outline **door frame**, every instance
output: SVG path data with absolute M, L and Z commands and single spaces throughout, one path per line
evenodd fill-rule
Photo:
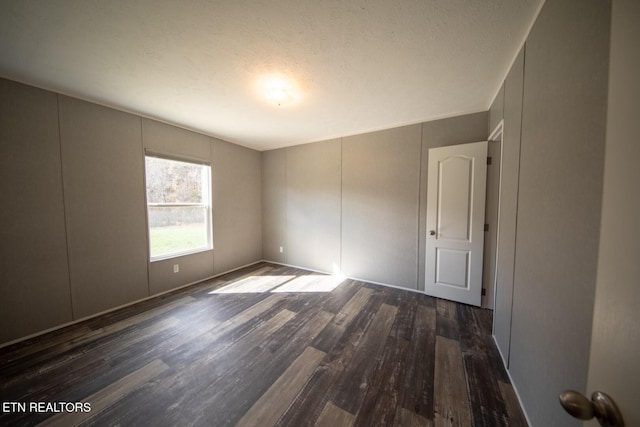
M 495 253 L 494 258 L 494 272 L 493 281 L 491 284 L 493 288 L 493 301 L 491 301 L 491 309 L 495 311 L 496 303 L 496 296 L 498 292 L 498 284 L 497 282 L 500 251 L 500 232 L 501 216 L 500 218 L 502 195 L 503 165 L 504 142 L 503 138 L 504 134 L 504 119 L 502 119 L 491 133 L 488 139 L 489 144 L 496 143 L 499 139 L 500 145 L 500 157 L 499 168 L 498 191 L 496 227 Z M 493 324 L 492 326 L 492 334 L 493 332 Z

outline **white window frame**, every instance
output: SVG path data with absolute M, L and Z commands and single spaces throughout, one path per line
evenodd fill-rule
M 212 176 L 211 171 L 212 167 L 210 163 L 200 160 L 162 153 L 149 150 L 145 150 L 145 195 L 147 222 L 148 248 L 149 261 L 154 262 L 213 250 L 212 221 Z M 207 243 L 206 247 L 202 247 L 156 256 L 151 256 L 151 229 L 149 217 L 149 207 L 202 207 L 206 209 L 206 223 Z M 206 176 L 202 183 L 202 187 L 208 187 L 202 189 L 202 203 L 149 203 L 147 195 L 147 176 L 146 161 L 147 157 L 156 158 L 165 160 L 192 164 L 206 167 Z

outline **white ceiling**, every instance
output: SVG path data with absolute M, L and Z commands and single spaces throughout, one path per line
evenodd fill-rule
M 544 0 L 159 0 L 0 0 L 0 75 L 37 86 L 150 117 L 261 150 L 328 139 L 456 115 L 487 110 Z M 264 73 L 279 73 L 295 80 L 303 97 L 297 102 L 279 107 L 264 100 L 255 85 Z

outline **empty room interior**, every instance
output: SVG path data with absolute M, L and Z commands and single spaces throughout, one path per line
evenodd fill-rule
M 640 3 L 634 0 L 400 1 L 97 1 L 0 1 L 0 346 L 0 425 L 407 426 L 639 426 L 640 255 L 640 138 Z

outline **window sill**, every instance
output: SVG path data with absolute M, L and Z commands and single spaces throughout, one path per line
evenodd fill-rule
M 176 253 L 169 254 L 151 258 L 149 260 L 150 263 L 158 262 L 187 256 L 205 252 L 213 251 L 213 247 L 206 247 L 208 248 L 203 248 L 192 250 Z

